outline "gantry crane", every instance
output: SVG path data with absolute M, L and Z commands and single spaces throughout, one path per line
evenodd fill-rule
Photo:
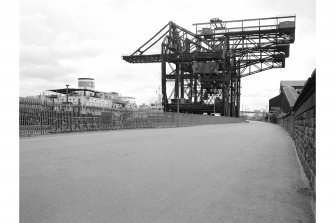
M 161 63 L 161 76 L 162 102 L 164 111 L 169 111 L 201 114 L 206 113 L 220 112 L 222 116 L 238 117 L 240 108 L 240 94 L 241 78 L 273 68 L 285 68 L 285 58 L 289 57 L 290 44 L 295 41 L 295 26 L 296 16 L 289 16 L 223 21 L 217 18 L 211 19 L 210 22 L 194 24 L 196 32 L 194 33 L 178 25 L 171 21 L 132 54 L 128 56 L 123 56 L 124 60 L 130 63 Z M 173 98 L 167 96 L 167 81 L 174 81 Z M 147 53 L 150 48 L 156 47 L 157 42 L 161 42 L 160 49 L 162 53 Z M 172 71 L 167 73 L 167 63 Z

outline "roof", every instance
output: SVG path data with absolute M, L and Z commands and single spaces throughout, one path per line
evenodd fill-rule
M 94 80 L 94 78 L 78 78 L 78 80 Z
M 303 88 L 301 93 L 296 100 L 293 107 L 292 108 L 290 112 L 286 114 L 286 117 L 290 115 L 291 115 L 291 111 L 293 111 L 297 109 L 306 98 L 310 97 L 311 93 L 315 93 L 315 89 L 316 75 L 316 69 L 314 69 L 314 70 L 311 75 L 311 76 L 306 82 Z M 314 99 L 315 101 L 315 98 Z
M 291 86 L 284 86 L 283 88 L 283 92 L 291 108 L 292 107 L 293 107 L 298 97 L 298 94 L 296 90 Z
M 293 108 L 294 109 L 295 109 L 302 104 L 305 99 L 306 101 L 306 98 L 310 97 L 312 93 L 315 93 L 316 83 L 316 69 L 314 69 L 314 70 L 311 75 L 311 76 L 306 82 L 306 83 L 303 88 L 301 93 L 297 99 L 295 104 Z M 315 98 L 313 99 L 315 100 Z M 315 103 L 315 101 L 313 102 Z
M 53 89 L 47 90 L 45 91 L 49 91 L 57 93 L 65 94 L 74 92 L 79 91 L 84 91 L 96 93 L 101 93 L 109 95 L 113 94 L 117 94 L 118 96 L 118 93 L 116 92 L 107 92 L 99 91 L 94 89 L 86 88 L 62 88 L 58 89 Z
M 46 91 L 50 91 L 58 93 L 65 94 L 70 93 L 76 91 L 87 91 L 101 93 L 100 91 L 93 90 L 93 89 L 77 88 L 62 88 L 60 89 L 54 89 L 48 90 Z
M 295 87 L 303 87 L 306 81 L 307 80 L 284 80 L 280 82 L 280 87 L 288 86 Z

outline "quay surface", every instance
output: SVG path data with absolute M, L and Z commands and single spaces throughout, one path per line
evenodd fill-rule
M 25 223 L 68 222 L 109 222 L 124 223 L 173 222 L 258 222 L 314 222 L 310 205 L 311 196 L 306 189 L 307 185 L 302 179 L 293 141 L 281 127 L 270 123 L 251 122 L 245 123 L 197 126 L 178 128 L 142 129 L 76 133 L 34 137 L 20 139 L 20 221 Z

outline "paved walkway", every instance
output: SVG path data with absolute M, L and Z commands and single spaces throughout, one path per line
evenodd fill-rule
M 310 203 L 310 195 L 302 193 L 305 186 L 299 173 L 299 167 L 294 150 L 294 144 L 282 127 L 267 123 L 244 123 L 177 128 L 130 130 L 79 133 L 25 138 L 20 139 L 20 220 L 25 223 L 68 222 L 113 222 L 117 223 L 190 222 L 258 223 L 265 222 L 312 222 Z

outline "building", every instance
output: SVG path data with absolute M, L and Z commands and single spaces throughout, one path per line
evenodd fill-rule
M 313 189 L 313 205 L 315 205 L 316 187 L 316 68 L 313 72 L 306 82 L 303 88 L 292 109 L 285 116 L 281 117 L 280 122 L 281 124 L 291 136 L 295 144 L 297 154 L 301 162 L 301 164 L 312 189 Z
M 295 80 L 293 81 L 281 81 L 280 84 L 279 95 L 269 100 L 269 112 L 272 113 L 286 113 L 290 111 L 294 105 L 294 104 L 302 90 L 304 86 L 306 81 L 304 80 Z
M 116 109 L 133 110 L 137 109 L 135 98 L 123 96 L 116 92 L 105 92 L 96 90 L 94 80 L 93 78 L 78 78 L 78 87 L 75 88 L 71 87 L 70 89 L 68 84 L 66 88 L 47 90 L 40 95 L 35 97 L 43 100 L 44 101 L 49 101 L 55 104 L 69 104 L 74 105 L 80 107 L 81 113 L 85 114 L 89 113 L 99 115 L 104 111 L 112 109 Z
M 156 92 L 157 96 L 157 101 L 154 102 L 149 104 L 150 105 L 146 105 L 144 102 L 142 105 L 140 105 L 138 109 L 142 111 L 146 111 L 159 112 L 163 112 L 163 108 L 161 95 L 159 92 L 160 92 L 160 88 L 158 88 Z

